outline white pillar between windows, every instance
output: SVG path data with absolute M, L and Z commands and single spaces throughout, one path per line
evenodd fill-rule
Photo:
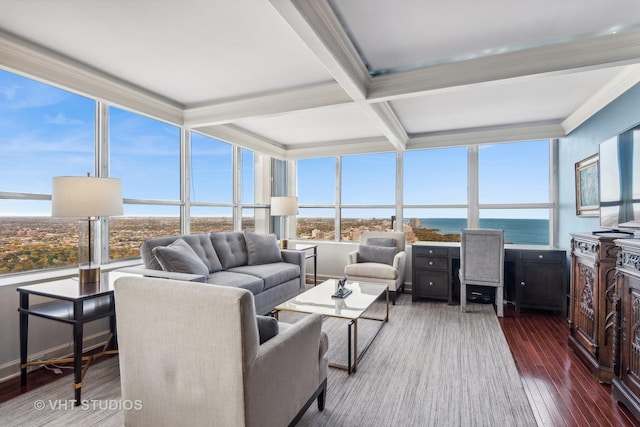
M 479 224 L 479 182 L 478 184 L 479 176 L 479 171 L 478 162 L 479 158 L 478 153 L 478 145 L 469 145 L 468 148 L 468 212 L 468 228 L 478 228 Z

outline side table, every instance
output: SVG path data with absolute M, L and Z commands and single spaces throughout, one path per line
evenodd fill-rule
M 56 363 L 65 363 L 74 362 L 74 376 L 75 404 L 80 406 L 81 396 L 82 380 L 92 361 L 104 355 L 117 353 L 115 306 L 114 302 L 113 283 L 119 277 L 132 274 L 113 271 L 102 273 L 100 283 L 81 286 L 77 278 L 65 279 L 18 287 L 20 305 L 18 310 L 20 314 L 20 350 L 21 386 L 27 385 L 27 367 Z M 73 325 L 73 338 L 74 346 L 73 357 L 42 361 L 28 361 L 28 325 L 29 315 L 35 316 Z M 102 350 L 89 356 L 83 356 L 83 324 L 106 317 L 110 318 L 110 335 Z M 30 305 L 30 294 L 50 298 L 51 301 Z
M 313 270 L 314 278 L 314 286 L 318 285 L 317 284 L 317 249 L 318 245 L 312 244 L 291 244 L 286 248 L 289 249 L 307 252 L 308 250 L 313 252 L 305 255 L 305 259 L 313 258 L 314 272 Z

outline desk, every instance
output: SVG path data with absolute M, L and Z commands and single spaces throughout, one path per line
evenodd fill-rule
M 567 307 L 566 264 L 566 252 L 543 246 L 521 245 L 505 245 L 505 288 L 505 301 L 515 301 L 516 312 L 522 308 L 545 309 L 566 312 Z M 412 299 L 429 298 L 447 300 L 450 305 L 459 302 L 459 280 L 458 273 L 460 262 L 460 242 L 417 242 L 412 245 Z
M 318 285 L 317 284 L 317 249 L 318 245 L 314 244 L 293 244 L 292 246 L 290 243 L 287 249 L 302 251 L 307 251 L 312 250 L 312 253 L 305 255 L 305 259 L 313 258 L 314 272 L 313 271 L 314 277 L 314 286 Z
M 80 404 L 81 398 L 82 379 L 92 361 L 103 355 L 117 353 L 114 297 L 113 292 L 113 282 L 119 277 L 132 274 L 115 272 L 101 273 L 101 280 L 99 284 L 81 285 L 76 278 L 63 279 L 32 285 L 18 287 L 20 305 L 18 310 L 20 314 L 20 329 L 21 385 L 27 385 L 27 367 L 55 363 L 74 363 L 74 386 L 76 406 Z M 36 316 L 72 325 L 73 329 L 74 352 L 73 357 L 46 361 L 28 362 L 28 323 L 29 315 Z M 83 356 L 83 324 L 106 317 L 110 317 L 110 335 L 101 352 L 88 356 Z M 52 300 L 32 305 L 30 305 L 30 295 L 44 296 Z

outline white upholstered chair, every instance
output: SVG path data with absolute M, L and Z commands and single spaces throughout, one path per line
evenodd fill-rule
M 466 229 L 461 231 L 461 249 L 459 278 L 460 282 L 460 302 L 462 312 L 466 311 L 467 295 L 466 285 L 492 286 L 496 288 L 495 296 L 497 316 L 503 318 L 504 260 L 504 230 L 480 229 Z
M 404 291 L 405 268 L 406 259 L 405 244 L 405 234 L 401 232 L 367 231 L 361 234 L 359 250 L 348 253 L 344 273 L 350 281 L 358 281 L 388 284 L 393 305 L 395 304 L 397 293 Z M 373 248 L 366 248 L 362 249 L 363 246 L 376 246 Z
M 141 402 L 130 410 L 125 410 L 125 424 L 132 426 L 285 426 L 296 422 L 317 397 L 320 410 L 324 407 L 328 362 L 326 354 L 329 342 L 321 329 L 322 318 L 318 315 L 310 315 L 290 325 L 280 323 L 279 332 L 261 345 L 252 293 L 243 289 L 183 281 L 141 277 L 122 277 L 115 282 L 115 298 L 118 332 L 120 367 L 123 402 Z

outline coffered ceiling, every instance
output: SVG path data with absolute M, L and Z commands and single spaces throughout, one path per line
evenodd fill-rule
M 636 0 L 539 0 L 534 2 L 453 0 L 244 0 L 233 1 L 173 0 L 0 0 L 0 67 L 179 124 L 219 138 L 283 158 L 291 158 L 521 140 L 564 136 L 640 80 L 640 3 Z

